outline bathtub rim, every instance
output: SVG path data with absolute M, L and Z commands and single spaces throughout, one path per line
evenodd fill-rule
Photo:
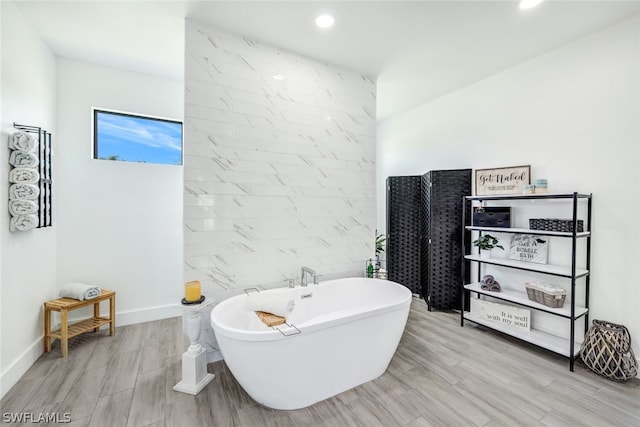
M 356 279 L 373 280 L 401 287 L 405 291 L 405 296 L 397 302 L 382 306 L 376 306 L 372 309 L 356 312 L 351 314 L 320 322 L 298 324 L 294 325 L 303 333 L 308 334 L 313 332 L 347 323 L 353 322 L 375 316 L 383 313 L 402 310 L 409 310 L 413 296 L 410 290 L 397 282 L 379 279 L 374 279 L 358 277 L 323 281 L 316 285 L 310 285 L 307 287 L 296 287 L 295 290 L 304 292 L 306 290 L 312 292 L 315 287 L 352 279 Z M 275 341 L 285 339 L 291 339 L 299 334 L 285 335 L 276 329 L 272 328 L 262 331 L 247 330 L 232 327 L 222 324 L 214 320 L 217 309 L 221 307 L 219 310 L 230 304 L 236 303 L 240 298 L 247 298 L 247 294 L 241 294 L 229 298 L 222 301 L 211 310 L 210 321 L 216 335 L 220 334 L 228 338 L 244 341 Z M 285 333 L 294 332 L 293 328 L 286 327 L 281 327 Z M 288 288 L 276 288 L 267 290 L 260 292 L 281 291 Z

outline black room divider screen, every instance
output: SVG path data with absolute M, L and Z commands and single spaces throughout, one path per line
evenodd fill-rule
M 420 256 L 422 212 L 421 189 L 422 181 L 421 176 L 398 176 L 387 178 L 387 259 L 388 279 L 404 285 L 410 289 L 413 294 L 422 294 Z
M 462 278 L 462 219 L 463 197 L 471 194 L 471 169 L 455 170 L 430 171 L 422 176 L 396 176 L 387 178 L 387 258 L 388 278 L 406 286 L 414 293 L 425 299 L 429 308 L 448 309 L 460 309 L 462 281 L 468 282 L 468 278 Z M 469 211 L 464 218 L 470 218 Z

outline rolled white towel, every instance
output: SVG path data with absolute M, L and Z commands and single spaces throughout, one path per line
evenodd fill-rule
M 544 292 L 549 293 L 566 293 L 565 289 L 557 285 L 545 282 L 536 282 L 535 284 L 538 289 Z
M 33 153 L 21 150 L 13 150 L 10 155 L 9 159 L 9 163 L 15 167 L 28 167 L 32 168 L 37 166 L 39 164 L 39 160 L 37 156 Z
M 9 145 L 8 143 L 10 149 L 27 151 L 30 152 L 34 150 L 37 145 L 37 141 L 30 134 L 20 131 L 12 133 L 9 137 Z
M 275 293 L 271 295 L 264 293 L 252 293 L 247 296 L 246 308 L 251 311 L 262 311 L 277 315 L 277 316 L 286 317 L 292 312 L 295 307 L 295 302 L 292 296 L 283 295 L 279 293 Z
M 33 184 L 38 182 L 40 178 L 39 172 L 34 169 L 23 167 L 18 167 L 13 169 L 9 173 L 9 181 L 12 183 L 28 183 Z
M 78 283 L 69 283 L 64 285 L 60 291 L 58 296 L 69 298 L 77 299 L 81 301 L 95 298 L 99 296 L 101 292 L 99 286 L 94 286 Z
M 9 198 L 14 199 L 36 200 L 40 193 L 38 186 L 32 184 L 24 183 L 19 183 L 13 184 L 9 187 Z
M 33 214 L 27 215 L 12 216 L 10 222 L 10 231 L 27 231 L 34 228 L 38 226 L 38 220 L 37 216 Z
M 9 212 L 14 216 L 19 216 L 24 215 L 35 214 L 38 210 L 38 205 L 34 201 L 30 200 L 14 199 L 10 199 L 8 203 Z

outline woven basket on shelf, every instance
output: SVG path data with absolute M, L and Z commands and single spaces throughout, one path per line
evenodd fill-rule
M 533 282 L 526 282 L 525 286 L 527 293 L 528 299 L 552 308 L 562 308 L 565 302 L 567 291 L 556 286 L 540 286 Z
M 558 296 L 535 289 L 528 287 L 526 289 L 527 291 L 528 299 L 539 303 L 552 308 L 562 308 L 565 301 L 566 295 L 558 295 Z
M 624 326 L 605 321 L 593 320 L 592 325 L 588 330 L 584 340 L 581 346 L 580 353 L 582 359 L 587 366 L 596 373 L 610 379 L 617 381 L 624 381 L 629 380 L 635 377 L 637 373 L 637 361 L 631 348 L 631 337 L 626 327 Z
M 561 219 L 539 218 L 530 218 L 529 221 L 529 227 L 530 229 L 560 232 L 573 232 L 573 221 L 568 219 Z M 584 232 L 584 220 L 577 220 L 577 232 Z

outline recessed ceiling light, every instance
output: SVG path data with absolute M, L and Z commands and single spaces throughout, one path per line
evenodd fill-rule
M 284 78 L 285 77 L 281 74 L 276 74 L 272 76 L 273 79 L 278 80 L 283 80 Z
M 519 8 L 524 10 L 525 9 L 529 9 L 538 6 L 544 0 L 521 0 L 519 4 Z
M 319 15 L 316 19 L 316 25 L 321 28 L 328 28 L 334 25 L 335 20 L 333 16 L 328 14 L 321 14 L 323 15 Z

